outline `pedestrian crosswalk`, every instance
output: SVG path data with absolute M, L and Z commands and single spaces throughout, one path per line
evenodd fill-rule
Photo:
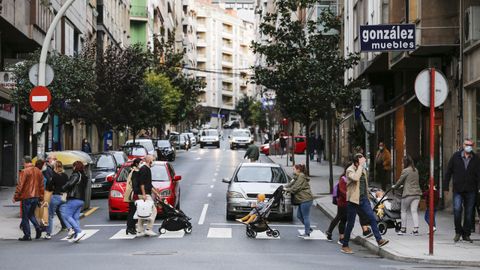
M 207 233 L 203 232 L 197 232 L 193 231 L 192 235 L 186 234 L 184 230 L 176 231 L 167 231 L 163 234 L 159 234 L 154 238 L 163 239 L 179 239 L 188 238 L 200 234 L 206 236 L 207 239 L 234 239 L 247 238 L 245 229 L 234 228 L 230 227 L 219 227 L 215 226 L 213 227 L 209 227 Z M 112 240 L 131 240 L 136 238 L 136 235 L 126 234 L 125 228 L 117 229 L 113 226 L 104 226 L 97 229 L 82 229 L 87 235 L 79 241 L 86 241 L 90 239 L 98 238 Z M 294 234 L 286 229 L 279 226 L 278 230 L 280 231 L 281 235 L 277 238 L 269 236 L 264 232 L 258 232 L 255 239 L 264 240 L 297 239 Z M 307 240 L 327 240 L 326 236 L 321 230 L 314 230 Z M 63 241 L 68 240 L 67 237 L 60 236 Z M 298 228 L 298 234 L 302 234 L 303 230 Z M 95 225 L 86 225 L 90 228 Z

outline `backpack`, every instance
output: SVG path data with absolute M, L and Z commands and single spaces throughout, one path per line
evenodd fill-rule
M 332 192 L 332 203 L 335 205 L 337 205 L 337 200 L 338 194 L 339 184 L 338 181 L 336 185 L 335 183 L 335 185 Z

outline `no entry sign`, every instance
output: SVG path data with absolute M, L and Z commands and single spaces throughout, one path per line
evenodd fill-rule
M 44 86 L 36 86 L 31 90 L 29 100 L 32 109 L 37 112 L 42 112 L 46 110 L 49 106 L 51 101 L 51 95 L 49 90 Z

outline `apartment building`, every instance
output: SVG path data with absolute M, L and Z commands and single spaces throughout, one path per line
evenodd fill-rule
M 130 0 L 97 0 L 97 52 L 101 55 L 107 46 L 113 46 L 124 47 L 129 45 L 130 21 Z
M 255 0 L 212 0 L 212 4 L 215 4 L 226 10 L 232 10 L 236 12 L 237 16 L 238 16 L 244 20 L 252 22 L 254 22 L 255 18 Z

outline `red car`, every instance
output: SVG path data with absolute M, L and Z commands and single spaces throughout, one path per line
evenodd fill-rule
M 175 175 L 175 171 L 170 163 L 161 161 L 155 161 L 151 167 L 152 175 L 152 181 L 153 185 L 159 192 L 162 199 L 166 199 L 169 204 L 179 208 L 180 206 L 180 187 L 178 181 L 182 180 L 180 175 Z M 126 162 L 114 176 L 106 180 L 113 182 L 109 195 L 108 201 L 109 209 L 109 216 L 111 220 L 116 218 L 119 216 L 126 216 L 128 213 L 128 203 L 124 202 L 124 195 L 126 187 L 126 183 L 128 175 L 131 169 L 131 162 Z M 162 214 L 163 210 L 157 207 L 158 214 Z
M 129 145 L 127 146 L 123 146 L 122 151 L 127 155 L 128 159 L 129 160 L 133 160 L 137 158 L 141 158 L 141 159 L 145 158 L 148 154 L 148 152 L 146 148 L 140 145 Z
M 304 136 L 294 136 L 295 144 L 295 154 L 304 154 L 306 151 L 306 137 Z M 280 141 L 281 140 L 277 139 L 272 144 L 269 149 L 268 148 L 268 154 L 272 153 L 273 154 L 280 154 L 281 152 Z M 283 137 L 288 141 L 292 137 L 288 136 Z M 265 154 L 267 150 L 264 147 L 264 151 L 261 151 Z

